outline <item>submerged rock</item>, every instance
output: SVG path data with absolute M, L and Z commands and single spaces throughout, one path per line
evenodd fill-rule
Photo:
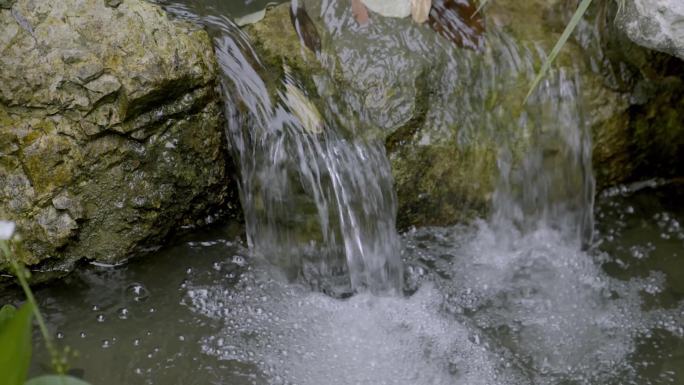
M 205 31 L 188 23 L 170 19 L 159 7 L 139 0 L 79 0 L 45 1 L 19 0 L 0 7 L 0 208 L 0 218 L 16 221 L 27 251 L 24 262 L 45 267 L 66 266 L 82 258 L 108 263 L 115 263 L 159 246 L 161 241 L 175 230 L 208 222 L 219 208 L 233 210 L 234 196 L 223 130 L 220 98 L 216 92 L 217 70 L 210 39 Z

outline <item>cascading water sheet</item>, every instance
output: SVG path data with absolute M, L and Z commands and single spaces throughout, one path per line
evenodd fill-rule
M 228 18 L 209 16 L 200 20 L 214 31 L 217 56 L 222 73 L 228 123 L 228 135 L 240 169 L 240 187 L 249 244 L 254 253 L 269 260 L 291 281 L 299 281 L 335 296 L 346 296 L 356 291 L 399 292 L 402 279 L 399 238 L 395 227 L 396 200 L 390 167 L 383 143 L 360 133 L 337 112 L 341 107 L 330 100 L 328 106 L 315 106 L 300 79 L 296 79 L 284 64 L 277 95 L 271 95 L 261 76 L 265 70 L 243 34 Z M 327 94 L 325 79 L 313 79 L 320 88 L 319 94 Z

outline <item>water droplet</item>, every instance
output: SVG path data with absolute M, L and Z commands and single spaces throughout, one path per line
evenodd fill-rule
M 56 339 L 62 339 L 64 338 L 64 334 L 61 332 L 57 332 L 56 335 Z
M 86 338 L 86 336 L 87 336 L 85 332 L 80 332 L 80 335 L 79 333 L 80 338 Z
M 98 314 L 96 318 L 97 322 L 100 322 L 101 323 L 105 321 L 105 316 L 102 314 Z
M 102 344 L 101 347 L 105 349 L 110 347 L 111 345 L 110 341 L 106 339 L 104 340 L 102 340 Z
M 139 346 L 141 342 L 140 339 L 136 339 L 138 338 L 134 339 L 133 344 L 135 346 Z

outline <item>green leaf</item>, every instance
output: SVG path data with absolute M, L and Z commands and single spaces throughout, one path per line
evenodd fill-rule
M 31 357 L 31 351 L 32 321 L 33 309 L 31 305 L 26 303 L 19 310 L 15 312 L 11 318 L 5 320 L 0 329 L 0 371 L 3 377 L 3 385 L 22 385 L 26 379 Z M 12 312 L 3 307 L 2 311 L 3 317 L 9 316 Z
M 548 57 L 543 64 L 541 69 L 537 75 L 523 103 L 525 105 L 539 83 L 549 70 L 551 65 L 562 48 L 565 44 L 576 27 L 578 25 L 589 6 L 592 2 L 592 0 L 582 0 L 555 46 Z
M 4 305 L 0 310 L 0 330 L 2 330 L 3 326 L 4 323 L 15 317 L 16 312 L 16 308 L 14 306 L 10 305 Z
M 62 375 L 48 375 L 34 378 L 25 383 L 24 385 L 91 385 L 83 380 L 78 379 L 74 377 Z

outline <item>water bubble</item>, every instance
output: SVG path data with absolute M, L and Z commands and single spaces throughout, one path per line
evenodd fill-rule
M 129 310 L 126 308 L 122 308 L 118 310 L 118 317 L 123 320 L 124 320 L 128 319 L 129 315 Z
M 55 337 L 57 338 L 55 339 L 63 339 L 64 337 L 64 333 L 60 332 L 57 332 Z
M 105 339 L 103 340 L 102 341 L 101 347 L 105 349 L 109 348 L 110 346 L 111 348 L 111 344 L 109 340 Z
M 82 338 L 86 338 L 86 336 L 87 336 L 85 332 L 80 332 L 79 337 Z
M 98 314 L 96 318 L 96 321 L 100 323 L 104 322 L 105 321 L 105 317 L 104 314 Z
M 147 300 L 150 294 L 146 287 L 140 283 L 134 283 L 128 286 L 127 290 L 132 296 L 135 301 L 140 302 Z
M 137 346 L 136 347 L 140 345 L 141 341 L 141 340 L 136 338 L 136 339 L 133 340 L 133 346 Z
M 233 263 L 241 267 L 243 267 L 246 265 L 246 261 L 244 257 L 239 255 L 234 255 L 232 258 L 232 263 Z

